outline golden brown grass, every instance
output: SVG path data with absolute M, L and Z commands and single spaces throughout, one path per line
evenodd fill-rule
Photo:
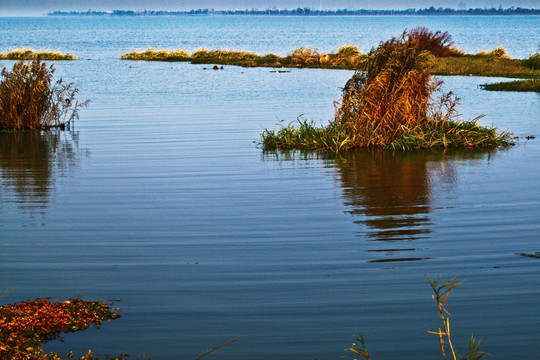
M 38 60 L 28 63 L 21 61 L 15 63 L 11 72 L 5 68 L 1 71 L 0 88 L 0 129 L 45 129 L 53 127 L 64 127 L 77 117 L 80 107 L 86 106 L 89 102 L 78 103 L 75 98 L 78 90 L 72 83 L 64 84 L 61 79 L 53 83 L 54 68 Z
M 430 77 L 434 56 L 417 37 L 411 37 L 406 32 L 399 38 L 393 38 L 381 44 L 378 48 L 371 51 L 361 72 L 356 72 L 344 87 L 341 102 L 336 105 L 335 117 L 326 127 L 318 128 L 312 123 L 301 121 L 299 128 L 293 125 L 283 126 L 277 131 L 265 130 L 262 135 L 262 143 L 265 150 L 298 148 L 331 151 L 340 151 L 355 148 L 380 148 L 409 149 L 439 147 L 493 147 L 512 144 L 510 136 L 495 129 L 481 127 L 474 121 L 457 121 L 457 112 L 455 108 L 458 100 L 451 93 L 445 94 L 440 92 L 442 81 Z M 438 101 L 430 101 L 435 92 L 440 93 Z M 451 46 L 445 42 L 447 38 L 443 37 L 441 46 Z
M 121 59 L 128 60 L 161 61 L 183 61 L 201 64 L 209 64 L 232 65 L 247 67 L 311 67 L 334 68 L 357 69 L 367 57 L 362 55 L 357 46 L 348 45 L 340 47 L 337 53 L 321 54 L 315 49 L 307 47 L 300 47 L 294 50 L 291 54 L 282 57 L 272 53 L 261 55 L 252 52 L 223 49 L 213 49 L 211 50 L 203 48 L 197 50 L 190 54 L 182 49 L 178 49 L 173 51 L 152 49 L 143 50 L 136 50 L 132 52 L 121 55 Z
M 75 60 L 75 55 L 68 53 L 62 53 L 53 51 L 45 50 L 37 50 L 37 51 L 30 49 L 14 49 L 16 50 L 11 50 L 6 54 L 0 53 L 0 59 L 11 60 Z

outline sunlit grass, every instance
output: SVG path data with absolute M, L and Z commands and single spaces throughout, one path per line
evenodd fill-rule
M 505 58 L 507 57 L 495 57 L 479 55 L 463 55 L 465 56 L 436 58 L 432 71 L 434 75 L 462 75 L 485 76 L 528 78 L 536 78 L 540 77 L 540 70 L 528 68 L 524 64 L 524 60 Z
M 291 149 L 301 149 L 337 152 L 358 148 L 385 148 L 406 150 L 428 148 L 474 147 L 488 147 L 507 146 L 513 143 L 510 135 L 492 128 L 482 127 L 475 121 L 458 120 L 456 107 L 458 100 L 452 93 L 445 94 L 441 92 L 442 81 L 432 78 L 431 73 L 435 56 L 427 49 L 426 41 L 430 48 L 436 49 L 433 39 L 440 39 L 440 47 L 449 47 L 451 44 L 445 36 L 423 32 L 414 32 L 412 37 L 405 32 L 400 38 L 393 38 L 371 51 L 362 71 L 356 73 L 344 86 L 341 101 L 337 106 L 334 118 L 328 125 L 319 127 L 315 123 L 304 120 L 285 125 L 281 122 L 279 130 L 265 130 L 262 134 L 262 150 Z M 306 52 L 306 59 L 314 57 L 313 52 Z
M 223 49 L 208 49 L 202 48 L 190 53 L 181 49 L 173 50 L 157 49 L 137 50 L 121 55 L 121 59 L 128 60 L 163 61 L 182 61 L 200 64 L 208 64 L 231 65 L 246 67 L 290 67 L 358 70 L 363 68 L 370 58 L 367 54 L 363 54 L 356 45 L 343 45 L 334 53 L 321 53 L 310 47 L 300 47 L 285 56 L 281 56 L 270 53 L 262 55 L 253 52 Z M 438 75 L 465 75 L 528 78 L 540 78 L 540 62 L 537 54 L 523 60 L 509 58 L 506 49 L 499 47 L 489 51 L 482 51 L 474 55 L 466 54 L 452 46 L 448 33 L 430 33 L 423 30 L 415 33 L 415 38 L 411 38 L 419 52 L 424 52 L 431 55 L 433 66 L 429 72 Z M 443 41 L 445 46 L 436 46 L 437 41 Z
M 74 55 L 69 53 L 62 53 L 53 51 L 45 50 L 37 50 L 37 51 L 30 49 L 17 49 L 11 50 L 6 54 L 0 53 L 0 59 L 11 60 L 74 60 L 76 59 Z
M 528 80 L 520 80 L 505 82 L 501 82 L 489 84 L 480 85 L 484 90 L 495 91 L 506 91 L 529 92 L 535 92 L 540 93 L 540 79 L 530 79 Z

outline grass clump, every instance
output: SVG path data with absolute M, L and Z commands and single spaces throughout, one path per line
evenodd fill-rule
M 144 51 L 138 50 L 128 53 L 122 55 L 120 59 L 127 60 L 134 60 L 157 61 L 189 61 L 189 53 L 181 49 L 173 50 L 175 51 L 162 50 L 158 50 L 150 48 Z
M 433 55 L 419 39 L 420 34 L 413 37 L 405 33 L 399 38 L 393 38 L 381 44 L 378 48 L 371 51 L 363 72 L 356 72 L 344 87 L 341 101 L 337 106 L 334 119 L 326 126 L 318 128 L 311 122 L 299 121 L 299 128 L 292 124 L 283 126 L 277 131 L 265 130 L 262 135 L 262 143 L 264 150 L 286 149 L 295 148 L 330 151 L 334 152 L 356 148 L 386 148 L 411 149 L 441 147 L 492 147 L 511 144 L 510 136 L 493 129 L 481 127 L 474 120 L 470 122 L 457 121 L 457 112 L 455 108 L 458 101 L 451 93 L 445 94 L 441 93 L 438 101 L 431 101 L 434 94 L 440 92 L 442 81 L 432 78 L 430 73 L 433 65 Z M 447 36 L 440 36 L 436 33 L 428 39 L 439 39 L 441 48 L 451 48 Z
M 433 291 L 432 299 L 437 307 L 439 317 L 441 320 L 441 326 L 435 331 L 428 331 L 428 333 L 438 335 L 440 352 L 445 359 L 448 357 L 453 360 L 480 360 L 487 352 L 480 350 L 483 340 L 477 340 L 473 334 L 469 335 L 468 340 L 468 350 L 466 355 L 460 355 L 455 348 L 452 339 L 448 307 L 452 307 L 448 301 L 448 297 L 453 290 L 464 282 L 463 280 L 458 282 L 455 281 L 455 277 L 441 284 L 441 277 L 426 277 Z M 354 336 L 354 341 L 351 347 L 344 350 L 363 357 L 365 360 L 372 360 L 367 350 L 363 336 L 360 334 Z M 346 354 L 344 357 L 350 356 Z
M 535 92 L 540 93 L 540 79 L 530 79 L 526 80 L 519 80 L 507 82 L 501 82 L 489 84 L 485 84 L 481 85 L 482 89 L 490 91 L 506 91 L 529 92 Z
M 523 65 L 528 68 L 535 70 L 540 70 L 540 52 L 528 56 L 530 57 L 527 58 L 529 59 L 523 60 Z
M 73 83 L 65 84 L 60 80 L 53 82 L 54 68 L 39 60 L 35 60 L 29 63 L 22 61 L 15 63 L 11 72 L 5 68 L 1 71 L 0 86 L 0 129 L 11 129 L 15 130 L 26 129 L 32 130 L 39 129 L 47 129 L 55 127 L 63 128 L 76 118 L 78 118 L 78 110 L 90 102 L 79 103 L 75 98 L 78 90 Z
M 481 57 L 486 57 L 502 59 L 507 59 L 511 58 L 509 57 L 506 49 L 501 46 L 499 46 L 487 52 L 485 51 L 481 51 L 476 54 L 476 56 Z
M 0 59 L 9 60 L 75 60 L 75 55 L 68 53 L 63 53 L 52 51 L 45 50 L 41 50 L 35 51 L 31 49 L 17 49 L 9 51 L 7 54 L 0 53 Z

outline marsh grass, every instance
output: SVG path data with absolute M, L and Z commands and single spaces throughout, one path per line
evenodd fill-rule
M 178 49 L 173 51 L 152 49 L 142 50 L 136 50 L 132 52 L 121 55 L 121 59 L 126 60 L 165 61 L 184 61 L 196 64 L 209 64 L 232 65 L 246 67 L 314 67 L 348 69 L 355 69 L 359 67 L 366 58 L 360 51 L 357 46 L 341 46 L 337 53 L 321 54 L 315 49 L 307 47 L 299 47 L 287 56 L 281 56 L 271 53 L 260 55 L 252 52 L 223 49 L 215 49 L 211 50 L 202 48 L 195 51 L 191 54 L 182 49 Z
M 30 49 L 16 49 L 14 50 L 10 50 L 7 54 L 0 53 L 0 59 L 7 60 L 74 60 L 76 59 L 74 55 L 69 53 L 63 53 L 47 50 L 37 50 L 37 51 Z
M 484 84 L 480 85 L 482 89 L 490 91 L 506 91 L 529 92 L 535 92 L 540 93 L 540 79 L 530 79 L 526 80 L 520 80 L 505 82 L 501 82 L 489 84 Z
M 528 68 L 536 70 L 540 70 L 540 52 L 538 53 L 530 55 L 527 59 L 526 59 L 522 61 L 523 65 Z
M 463 75 L 486 76 L 508 77 L 529 78 L 536 78 L 540 77 L 540 71 L 536 68 L 531 68 L 524 65 L 525 60 L 513 59 L 501 57 L 478 55 L 464 55 L 462 56 L 437 58 L 433 65 L 432 74 L 439 75 Z
M 22 61 L 15 63 L 11 72 L 5 68 L 1 71 L 0 86 L 0 129 L 10 129 L 17 130 L 26 129 L 30 130 L 41 129 L 47 129 L 55 127 L 62 128 L 69 126 L 74 119 L 78 118 L 78 112 L 81 107 L 87 106 L 89 100 L 79 104 L 76 98 L 78 90 L 73 83 L 64 84 L 61 79 L 54 83 L 54 68 L 39 60 L 35 60 L 29 63 Z
M 280 125 L 278 130 L 264 130 L 262 137 L 263 150 L 288 149 L 294 148 L 337 152 L 354 148 L 387 148 L 408 150 L 424 148 L 475 147 L 494 147 L 512 144 L 509 134 L 499 132 L 495 129 L 482 127 L 475 121 L 458 121 L 456 106 L 459 100 L 451 92 L 446 94 L 441 92 L 442 81 L 432 78 L 430 73 L 435 57 L 420 38 L 439 39 L 441 48 L 450 48 L 451 44 L 448 37 L 435 33 L 431 36 L 423 32 L 412 37 L 405 32 L 400 38 L 392 38 L 371 51 L 362 71 L 356 72 L 343 89 L 341 102 L 337 104 L 334 119 L 326 126 L 318 127 L 312 122 L 299 119 L 297 124 Z M 435 48 L 434 44 L 430 43 L 429 47 Z
M 253 52 L 222 49 L 199 49 L 190 54 L 186 50 L 179 49 L 171 51 L 154 49 L 138 50 L 121 55 L 122 60 L 167 61 L 183 61 L 198 64 L 209 64 L 232 65 L 246 67 L 279 67 L 322 68 L 356 70 L 364 69 L 372 54 L 363 54 L 356 45 L 343 45 L 334 53 L 319 53 L 316 49 L 309 47 L 299 47 L 284 57 L 271 53 L 260 55 Z M 442 75 L 468 75 L 514 77 L 523 78 L 540 78 L 540 55 L 536 54 L 532 55 L 526 60 L 510 59 L 505 48 L 498 47 L 490 51 L 482 51 L 474 55 L 466 54 L 454 47 L 451 36 L 446 32 L 437 31 L 433 32 L 426 28 L 420 27 L 411 30 L 407 35 L 409 44 L 416 49 L 417 53 L 424 52 L 425 56 L 430 58 L 433 65 L 430 70 L 431 74 Z

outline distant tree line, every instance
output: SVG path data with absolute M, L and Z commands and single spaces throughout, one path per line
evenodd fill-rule
M 327 10 L 319 10 L 308 8 L 286 9 L 271 9 L 261 10 L 255 9 L 229 10 L 200 9 L 185 11 L 143 10 L 133 11 L 129 10 L 94 11 L 90 10 L 82 12 L 76 11 L 67 12 L 63 11 L 56 11 L 46 14 L 49 16 L 178 16 L 193 15 L 197 16 L 218 15 L 229 15 L 260 16 L 264 15 L 277 16 L 388 16 L 425 15 L 455 16 L 476 15 L 498 16 L 505 15 L 540 15 L 540 9 L 532 9 L 516 7 L 512 7 L 504 9 L 502 7 L 496 8 L 472 8 L 468 9 L 436 8 L 432 6 L 431 8 L 417 9 L 413 8 L 404 10 L 370 10 L 366 9 L 352 10 L 347 9 Z

